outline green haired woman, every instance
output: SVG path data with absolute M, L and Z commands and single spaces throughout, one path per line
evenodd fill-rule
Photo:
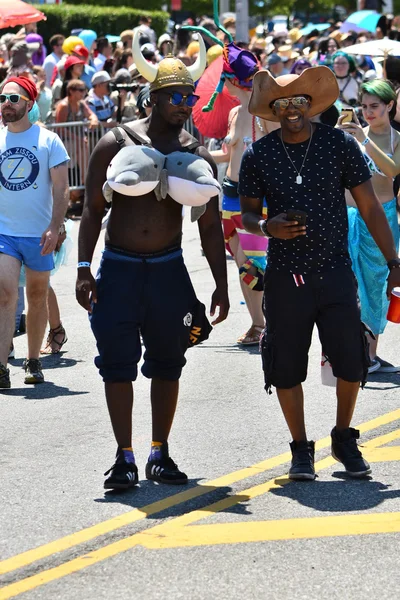
M 356 70 L 356 65 L 353 57 L 343 51 L 339 50 L 332 57 L 332 67 L 338 82 L 340 92 L 339 99 L 344 107 L 356 106 L 358 100 L 359 86 L 358 82 L 353 76 L 353 74 Z
M 355 114 L 352 123 L 338 125 L 343 129 L 355 137 L 360 144 L 371 172 L 374 190 L 383 207 L 394 237 L 397 249 L 399 248 L 399 228 L 396 207 L 397 198 L 394 189 L 394 179 L 400 172 L 400 134 L 392 128 L 390 122 L 396 112 L 396 94 L 391 84 L 383 80 L 374 80 L 361 85 L 359 98 L 364 119 L 368 124 L 366 128 L 361 127 Z M 353 270 L 358 280 L 362 320 L 369 326 L 376 338 L 370 342 L 370 357 L 372 362 L 370 372 L 378 371 L 387 373 L 400 371 L 400 367 L 395 367 L 377 356 L 378 336 L 383 333 L 387 323 L 386 318 L 388 303 L 386 296 L 386 282 L 388 271 L 385 259 L 376 245 L 350 195 L 347 194 L 349 225 L 349 250 L 353 265 Z

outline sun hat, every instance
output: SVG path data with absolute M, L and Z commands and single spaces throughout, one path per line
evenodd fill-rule
M 270 66 L 278 64 L 282 62 L 283 62 L 282 57 L 275 53 L 274 53 L 270 55 L 269 56 L 267 60 L 267 65 Z
M 89 50 L 82 44 L 83 45 L 78 45 L 73 49 L 73 53 L 77 55 L 85 61 L 89 56 Z
M 299 28 L 294 28 L 289 31 L 288 36 L 292 43 L 296 43 L 300 40 L 302 36 L 301 32 Z
M 121 32 L 120 37 L 122 42 L 128 41 L 129 40 L 133 40 L 134 32 L 133 30 L 125 30 Z
M 83 59 L 82 61 L 82 59 L 75 56 L 68 56 L 68 57 L 65 62 L 64 66 L 65 70 L 66 70 L 74 65 L 79 64 L 85 64 Z
M 99 71 L 94 74 L 91 80 L 91 83 L 93 87 L 99 84 L 105 83 L 110 81 L 112 79 L 111 78 L 108 72 L 103 70 L 104 71 Z
M 249 104 L 249 113 L 270 121 L 279 122 L 279 118 L 273 113 L 272 103 L 278 99 L 302 95 L 311 96 L 312 100 L 309 113 L 309 117 L 319 114 L 332 106 L 339 96 L 339 88 L 335 75 L 328 67 L 320 66 L 304 70 L 300 76 L 293 74 L 285 75 L 275 78 L 267 71 L 259 71 L 254 78 L 252 95 Z

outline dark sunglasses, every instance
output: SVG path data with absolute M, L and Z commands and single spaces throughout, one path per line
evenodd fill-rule
M 288 108 L 290 103 L 296 108 L 301 108 L 305 107 L 309 103 L 309 99 L 303 96 L 294 97 L 279 99 L 273 102 L 273 107 L 277 110 L 284 110 Z
M 0 94 L 0 104 L 1 104 L 5 103 L 8 99 L 9 102 L 13 104 L 17 104 L 20 100 L 21 98 L 26 101 L 30 102 L 30 99 L 23 95 L 15 93 L 12 94 Z
M 169 94 L 169 103 L 174 106 L 179 106 L 186 105 L 191 108 L 194 107 L 200 98 L 200 97 L 194 94 L 184 95 L 178 92 L 173 93 Z

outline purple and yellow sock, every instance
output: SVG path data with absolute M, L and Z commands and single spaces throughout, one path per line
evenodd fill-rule
M 149 461 L 160 460 L 161 460 L 162 456 L 162 442 L 156 441 L 152 441 L 151 444 L 151 451 L 149 457 Z
M 132 447 L 124 447 L 126 448 L 121 448 L 124 458 L 127 463 L 131 463 L 135 464 L 135 459 Z

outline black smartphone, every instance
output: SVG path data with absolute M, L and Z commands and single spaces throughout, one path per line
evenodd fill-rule
M 286 219 L 290 221 L 297 221 L 299 225 L 305 226 L 306 224 L 307 217 L 307 213 L 304 211 L 297 209 L 288 209 Z

